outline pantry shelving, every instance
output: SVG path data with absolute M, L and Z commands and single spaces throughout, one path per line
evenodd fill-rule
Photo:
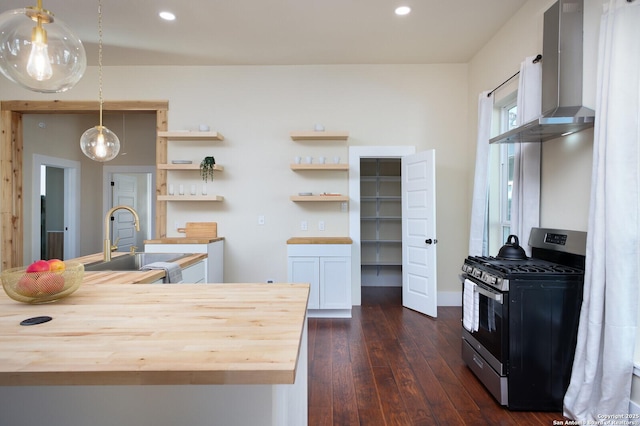
M 402 224 L 401 205 L 402 201 L 401 192 L 400 161 L 396 159 L 362 159 L 361 164 L 361 234 L 362 266 L 369 266 L 386 267 L 390 266 L 397 267 L 402 265 Z

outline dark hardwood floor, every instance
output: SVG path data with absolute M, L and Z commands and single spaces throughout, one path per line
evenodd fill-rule
M 362 305 L 353 309 L 353 319 L 309 319 L 309 425 L 474 425 L 552 425 L 554 420 L 565 421 L 561 413 L 509 411 L 498 404 L 461 360 L 461 307 L 438 307 L 438 319 L 433 319 L 401 306 L 401 288 L 363 287 Z

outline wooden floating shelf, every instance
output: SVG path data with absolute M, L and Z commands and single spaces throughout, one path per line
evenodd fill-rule
M 333 170 L 346 171 L 350 168 L 348 164 L 291 164 L 290 166 L 291 170 L 297 171 L 310 170 Z
M 349 201 L 349 196 L 330 196 L 318 195 L 316 196 L 290 196 L 290 201 L 301 202 L 335 202 L 337 201 L 342 202 Z
M 183 131 L 160 131 L 157 133 L 159 137 L 164 137 L 169 138 L 175 140 L 213 140 L 224 141 L 224 136 L 217 132 Z
M 295 141 L 314 140 L 347 140 L 349 136 L 349 132 L 345 131 L 294 131 L 290 133 L 291 139 Z
M 157 197 L 158 201 L 207 201 L 220 202 L 224 200 L 224 196 L 214 195 L 160 195 Z
M 199 164 L 157 164 L 157 168 L 163 170 L 200 170 Z M 224 171 L 224 166 L 217 165 L 213 166 L 215 171 Z

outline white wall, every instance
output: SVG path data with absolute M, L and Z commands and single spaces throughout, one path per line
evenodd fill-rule
M 418 151 L 435 148 L 436 156 L 439 291 L 459 291 L 457 276 L 462 259 L 466 256 L 468 199 L 467 142 L 468 72 L 466 64 L 446 65 L 256 66 L 202 67 L 104 67 L 104 95 L 107 100 L 169 100 L 169 129 L 195 129 L 203 122 L 225 135 L 225 142 L 195 143 L 198 148 L 187 148 L 188 143 L 170 146 L 170 158 L 185 158 L 199 161 L 204 155 L 213 155 L 225 168 L 208 187 L 208 193 L 224 195 L 223 203 L 170 203 L 168 207 L 168 235 L 178 235 L 173 228 L 176 221 L 181 226 L 187 221 L 217 221 L 219 234 L 225 237 L 225 280 L 232 282 L 286 280 L 286 239 L 292 236 L 317 235 L 348 235 L 348 214 L 341 212 L 339 204 L 295 204 L 288 197 L 301 191 L 348 193 L 346 174 L 304 174 L 292 172 L 288 167 L 295 155 L 338 155 L 347 163 L 348 145 L 415 145 Z M 82 81 L 69 92 L 53 96 L 33 93 L 0 79 L 0 99 L 46 99 L 83 100 L 97 98 L 97 69 L 89 68 Z M 347 130 L 351 134 L 348 142 L 315 144 L 294 142 L 288 137 L 291 130 L 312 130 L 314 123 L 321 123 L 329 130 Z M 87 206 L 86 220 L 92 221 L 99 234 L 90 240 L 99 241 L 103 218 L 91 206 L 93 193 L 83 191 L 83 207 Z M 181 174 L 170 179 L 201 183 L 199 176 L 185 177 Z M 300 220 L 308 220 L 309 231 L 300 231 Z M 316 228 L 319 220 L 325 221 L 326 229 L 323 233 Z M 258 215 L 264 215 L 266 222 L 262 227 L 257 224 Z M 101 243 L 90 250 L 101 251 Z

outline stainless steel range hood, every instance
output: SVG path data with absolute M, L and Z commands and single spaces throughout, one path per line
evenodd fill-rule
M 593 127 L 595 112 L 591 109 L 583 106 L 583 32 L 584 10 L 583 0 L 560 0 L 544 12 L 542 75 L 542 114 L 539 118 L 491 139 L 489 143 L 508 143 L 543 142 Z

